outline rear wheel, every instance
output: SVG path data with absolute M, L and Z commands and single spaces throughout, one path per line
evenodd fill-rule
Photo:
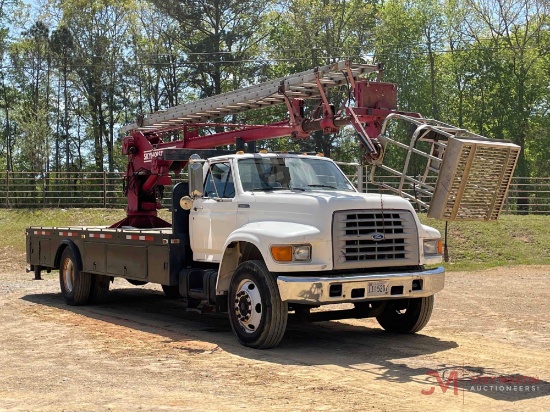
M 430 319 L 434 303 L 434 295 L 428 297 L 400 300 L 388 301 L 382 313 L 376 317 L 377 321 L 385 330 L 390 332 L 408 334 L 417 332 L 424 328 Z
M 229 316 L 232 328 L 239 341 L 244 345 L 255 348 L 265 349 L 277 346 L 283 338 L 286 329 L 288 314 L 288 306 L 286 302 L 282 302 L 280 296 L 275 276 L 268 270 L 263 261 L 256 260 L 242 263 L 237 268 L 232 278 L 229 291 Z
M 90 295 L 91 287 L 91 276 L 89 273 L 81 272 L 78 268 L 78 263 L 70 247 L 66 247 L 61 257 L 61 262 L 59 272 L 60 285 L 62 294 L 68 305 L 82 305 L 87 303 Z
M 102 275 L 92 274 L 91 284 L 91 288 L 89 300 L 92 303 L 100 303 L 104 302 L 107 298 L 109 294 L 109 289 L 111 278 L 108 276 Z

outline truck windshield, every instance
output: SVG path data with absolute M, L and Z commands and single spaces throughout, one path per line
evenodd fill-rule
M 356 191 L 338 167 L 332 162 L 313 158 L 273 157 L 239 159 L 238 166 L 241 181 L 244 191 L 265 190 L 298 190 L 302 191 L 323 190 L 333 190 Z

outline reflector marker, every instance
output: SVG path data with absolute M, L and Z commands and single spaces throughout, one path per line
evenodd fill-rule
M 93 233 L 88 235 L 90 236 L 88 237 L 93 238 L 110 239 L 112 238 L 112 236 L 111 234 L 99 233 Z
M 152 241 L 154 240 L 154 236 L 140 235 L 126 235 L 126 239 L 129 240 L 135 240 L 148 241 Z
M 68 232 L 60 231 L 59 234 L 59 236 L 73 237 L 78 236 L 78 233 L 74 232 Z
M 40 230 L 36 231 L 35 229 L 34 234 L 35 235 L 44 235 L 49 236 L 50 234 L 50 232 L 48 231 Z

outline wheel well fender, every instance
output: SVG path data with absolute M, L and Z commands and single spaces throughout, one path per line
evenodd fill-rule
M 79 249 L 73 241 L 67 239 L 63 239 L 61 244 L 57 250 L 54 262 L 54 267 L 58 269 L 60 268 L 61 261 L 61 257 L 64 251 L 67 247 L 70 248 L 73 254 L 78 271 L 82 271 L 83 268 L 81 256 Z
M 249 260 L 260 260 L 265 261 L 258 247 L 252 243 L 247 241 L 232 241 L 226 248 L 219 269 L 216 288 L 216 294 L 221 295 L 228 292 L 231 279 L 237 267 L 242 263 Z

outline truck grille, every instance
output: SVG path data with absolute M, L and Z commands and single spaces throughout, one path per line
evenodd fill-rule
M 333 218 L 333 247 L 334 269 L 343 269 L 354 268 L 417 265 L 419 261 L 418 248 L 418 236 L 415 221 L 411 212 L 404 210 L 351 210 L 335 212 Z

